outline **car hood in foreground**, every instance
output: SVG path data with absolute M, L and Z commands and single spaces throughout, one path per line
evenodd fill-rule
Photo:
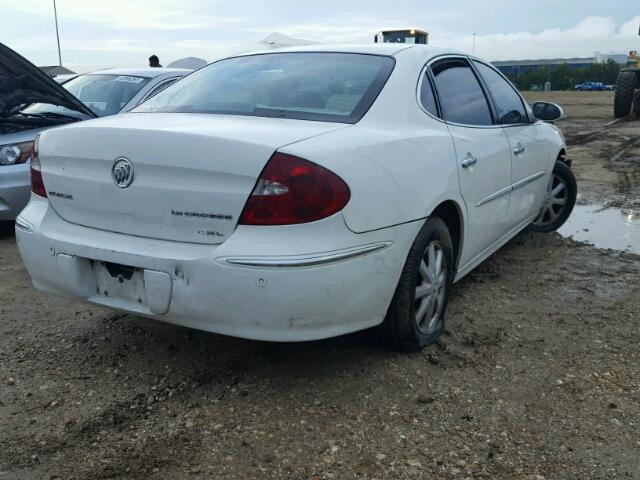
M 97 117 L 90 109 L 37 67 L 20 55 L 0 42 L 0 117 L 5 117 L 11 115 L 20 106 L 39 102 L 62 106 L 88 115 L 92 118 Z

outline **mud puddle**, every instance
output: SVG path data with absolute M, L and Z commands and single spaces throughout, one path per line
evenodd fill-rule
M 633 209 L 617 208 L 609 207 L 605 204 L 595 204 L 591 205 L 576 205 L 570 217 L 564 225 L 558 230 L 562 236 L 572 238 L 577 241 L 591 244 L 598 248 L 626 251 L 640 254 L 640 211 Z

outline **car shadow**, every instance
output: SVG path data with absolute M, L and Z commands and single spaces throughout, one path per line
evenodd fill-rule
M 0 239 L 10 238 L 15 236 L 14 222 L 12 221 L 0 221 Z
M 319 341 L 282 343 L 247 340 L 200 331 L 125 314 L 115 315 L 109 314 L 97 325 L 84 329 L 85 342 L 93 345 L 91 350 L 80 349 L 75 352 L 79 357 L 75 363 L 86 366 L 90 370 L 103 368 L 101 359 L 118 359 L 119 368 L 149 384 L 159 377 L 169 384 L 184 383 L 208 392 L 229 389 L 236 385 L 260 384 L 266 381 L 277 383 L 277 389 L 302 387 L 310 382 L 335 384 L 338 378 L 359 376 L 394 357 L 402 355 L 386 349 L 378 342 L 374 331 L 370 330 Z

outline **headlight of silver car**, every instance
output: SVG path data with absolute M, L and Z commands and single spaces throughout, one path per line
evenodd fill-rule
M 25 142 L 14 144 L 0 146 L 0 165 L 10 165 L 24 163 L 31 157 L 33 145 L 33 141 Z

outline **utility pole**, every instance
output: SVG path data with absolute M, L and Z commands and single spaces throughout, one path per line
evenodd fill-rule
M 56 4 L 56 0 L 53 0 L 54 13 L 56 32 L 57 42 L 58 52 L 59 62 L 59 66 L 62 66 L 61 53 L 59 34 L 58 27 L 57 13 Z
M 475 55 L 476 36 L 476 34 L 474 31 L 473 36 L 473 42 L 472 53 Z M 55 3 L 55 0 L 54 1 Z

